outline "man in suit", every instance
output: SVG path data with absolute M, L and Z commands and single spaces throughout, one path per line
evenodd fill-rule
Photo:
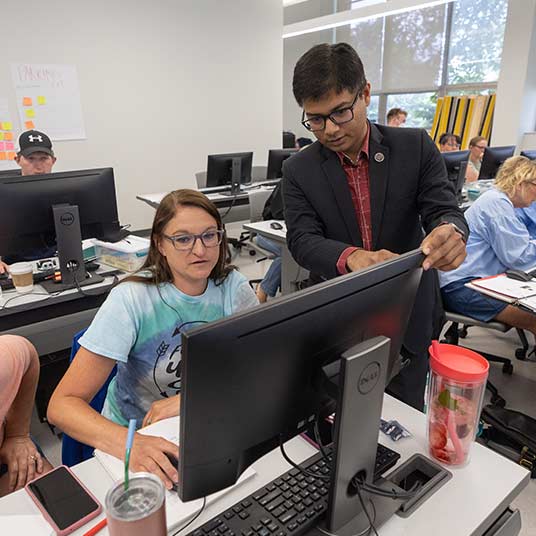
M 366 80 L 363 66 L 355 50 L 348 44 L 340 43 L 335 45 L 317 45 L 301 57 L 294 70 L 293 91 L 298 104 L 303 108 L 302 123 L 318 138 L 314 144 L 285 162 L 283 169 L 283 189 L 288 246 L 296 261 L 311 272 L 311 279 L 316 282 L 370 266 L 421 246 L 425 255 L 424 272 L 404 342 L 403 355 L 412 361 L 391 383 L 388 388 L 397 397 L 416 408 L 422 409 L 427 368 L 427 349 L 432 336 L 432 320 L 436 305 L 437 276 L 433 269 L 450 270 L 459 266 L 465 258 L 465 240 L 469 230 L 458 206 L 441 157 L 434 143 L 425 131 L 417 129 L 402 129 L 372 124 L 367 120 L 366 109 L 370 101 L 370 85 Z

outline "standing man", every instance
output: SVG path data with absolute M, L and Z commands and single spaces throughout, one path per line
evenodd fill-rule
M 52 144 L 50 138 L 44 133 L 34 130 L 29 130 L 21 134 L 19 138 L 19 151 L 16 156 L 15 160 L 21 169 L 22 176 L 52 173 L 52 168 L 56 161 L 56 158 L 52 149 Z
M 387 116 L 387 126 L 400 127 L 405 125 L 408 113 L 401 108 L 393 108 L 388 111 Z
M 436 305 L 437 279 L 433 269 L 450 270 L 459 266 L 465 257 L 465 239 L 468 229 L 436 146 L 423 129 L 395 129 L 369 123 L 365 114 L 370 101 L 370 85 L 366 79 L 362 63 L 355 50 L 345 42 L 334 45 L 322 44 L 312 48 L 300 58 L 294 70 L 293 91 L 298 104 L 303 108 L 302 123 L 318 138 L 314 144 L 286 161 L 283 167 L 283 189 L 288 246 L 297 263 L 310 270 L 312 280 L 316 282 L 370 266 L 421 246 L 425 256 L 423 276 L 404 341 L 403 355 L 412 361 L 389 385 L 390 391 L 403 401 L 419 409 L 423 408 L 428 348 L 432 334 L 432 320 Z

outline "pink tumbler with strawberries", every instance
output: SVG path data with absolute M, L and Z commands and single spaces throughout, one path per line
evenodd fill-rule
M 478 353 L 455 345 L 443 344 L 434 341 L 430 347 L 430 369 L 427 400 L 427 433 L 430 455 L 441 462 L 451 465 L 463 465 L 468 462 L 471 445 L 476 436 L 489 367 L 488 361 Z

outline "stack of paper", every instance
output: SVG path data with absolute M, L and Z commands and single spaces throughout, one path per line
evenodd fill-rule
M 203 504 L 203 499 L 186 502 L 182 502 L 176 492 L 166 491 L 166 514 L 168 530 L 171 530 L 193 517 L 201 508 Z M 178 445 L 179 439 L 179 417 L 173 417 L 157 422 L 138 431 L 142 434 L 162 437 Z M 124 478 L 124 465 L 123 461 L 99 450 L 95 450 L 94 454 L 96 458 L 115 482 Z M 256 471 L 250 467 L 241 476 L 235 485 L 213 494 L 206 497 L 206 505 L 210 504 L 226 493 L 234 489 L 252 477 L 256 475 Z M 131 477 L 135 473 L 130 473 Z
M 499 275 L 472 281 L 466 284 L 467 287 L 486 295 L 507 303 L 524 308 L 536 313 L 536 280 L 526 282 L 508 278 L 504 273 Z

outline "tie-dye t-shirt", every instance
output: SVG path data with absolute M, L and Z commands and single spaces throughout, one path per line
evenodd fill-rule
M 110 384 L 102 414 L 120 425 L 128 425 L 129 418 L 135 418 L 140 423 L 153 402 L 164 397 L 174 396 L 181 391 L 181 332 L 195 326 L 225 317 L 258 304 L 257 298 L 243 275 L 234 269 L 219 287 L 210 279 L 205 292 L 199 296 L 188 296 L 169 283 L 158 286 L 134 282 L 126 282 L 115 287 L 97 313 L 91 325 L 80 340 L 80 345 L 90 351 L 117 361 L 118 369 L 117 374 Z

